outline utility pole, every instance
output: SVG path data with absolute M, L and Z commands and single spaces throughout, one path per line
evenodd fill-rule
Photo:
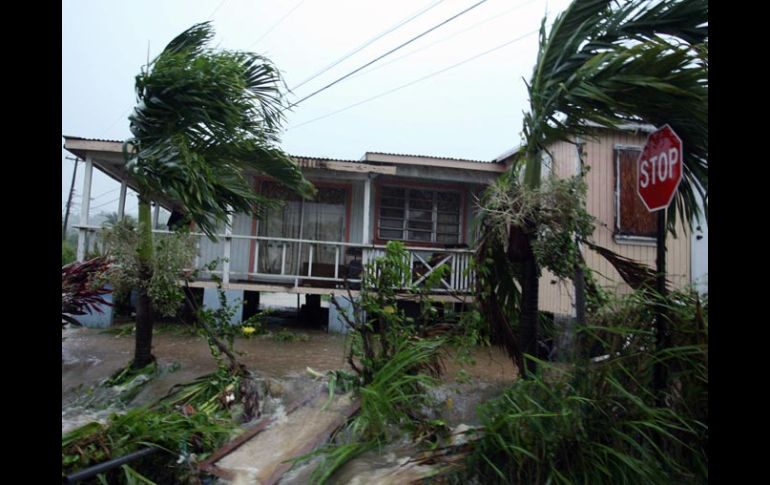
M 79 159 L 76 156 L 75 158 L 69 157 L 65 157 L 66 159 L 74 161 L 74 166 L 72 178 L 70 191 L 69 193 L 65 211 L 65 214 L 62 231 L 62 241 L 66 240 L 66 233 L 68 221 L 74 190 L 75 178 L 76 180 L 77 167 Z

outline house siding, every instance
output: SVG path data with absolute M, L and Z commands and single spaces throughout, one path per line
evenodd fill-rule
M 596 244 L 651 267 L 655 268 L 656 250 L 655 244 L 619 243 L 614 240 L 615 216 L 615 146 L 619 145 L 644 147 L 646 135 L 627 132 L 613 132 L 605 131 L 598 138 L 586 138 L 584 162 L 588 171 L 586 176 L 588 189 L 586 205 L 589 213 L 596 218 L 594 232 L 591 239 Z M 667 235 L 667 276 L 675 288 L 682 288 L 690 284 L 690 261 L 691 257 L 690 232 L 680 221 L 677 226 L 677 238 Z M 540 292 L 539 306 L 541 310 L 561 314 L 574 314 L 574 288 L 572 282 L 560 282 L 553 274 L 544 270 L 539 284 Z M 628 294 L 631 290 L 607 260 L 588 248 L 584 248 L 583 253 L 587 264 L 594 272 L 595 281 L 605 289 L 616 294 Z M 573 176 L 576 172 L 576 147 L 564 141 L 551 146 L 555 175 L 561 177 Z

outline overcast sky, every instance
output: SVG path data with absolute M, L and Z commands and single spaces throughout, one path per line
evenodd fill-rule
M 299 104 L 287 116 L 281 147 L 290 154 L 360 160 L 366 151 L 376 151 L 489 160 L 520 143 L 522 113 L 528 107 L 524 79 L 529 79 L 537 51 L 537 30 L 547 11 L 549 21 L 569 4 L 567 0 L 489 0 L 346 80 Z M 125 140 L 130 134 L 127 117 L 134 104 L 133 79 L 149 56 L 153 58 L 175 36 L 197 22 L 212 20 L 216 35 L 213 44 L 223 48 L 254 51 L 270 58 L 279 68 L 291 89 L 351 52 L 405 20 L 424 10 L 420 16 L 372 43 L 318 77 L 293 90 L 288 99 L 296 101 L 471 6 L 480 0 L 196 0 L 134 0 L 130 2 L 107 0 L 63 0 L 62 11 L 62 135 Z M 92 213 L 117 211 L 118 184 L 94 170 Z M 509 45 L 424 80 L 330 116 L 319 118 L 425 77 L 511 41 Z M 64 158 L 70 154 L 62 150 L 62 209 L 69 193 L 73 162 Z M 82 163 L 76 181 L 76 203 L 82 190 Z M 127 213 L 136 212 L 136 197 L 127 200 Z

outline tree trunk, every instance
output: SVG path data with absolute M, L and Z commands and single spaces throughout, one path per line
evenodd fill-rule
M 153 320 L 151 302 L 146 287 L 138 288 L 136 311 L 136 328 L 135 351 L 133 369 L 143 368 L 155 360 L 152 354 L 152 342 Z M 138 249 L 138 257 L 140 265 L 141 282 L 148 282 L 152 276 L 152 265 L 153 245 L 150 204 L 144 197 L 140 196 L 139 201 L 138 227 L 140 234 L 140 241 Z
M 522 264 L 522 282 L 521 307 L 519 329 L 522 353 L 537 357 L 538 353 L 537 343 L 539 330 L 538 311 L 539 288 L 536 261 L 530 245 L 527 245 L 527 251 Z M 531 378 L 537 370 L 537 363 L 524 356 L 524 369 L 521 369 L 523 378 Z

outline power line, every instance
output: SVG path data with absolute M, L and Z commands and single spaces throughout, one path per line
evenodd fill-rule
M 523 39 L 538 32 L 539 28 L 525 34 L 510 41 L 508 41 L 493 48 L 459 62 L 448 67 L 434 72 L 410 82 L 363 100 L 327 114 L 287 128 L 287 130 L 296 128 L 331 116 L 368 102 L 400 90 L 423 81 L 457 67 L 471 61 L 479 58 Z
M 442 26 L 472 10 L 488 0 L 480 0 L 480 1 L 455 15 L 434 26 L 427 30 L 383 54 L 371 61 L 332 82 L 297 101 L 289 105 L 285 110 L 291 108 L 329 88 L 358 72 L 381 59 L 393 53 Z
M 90 207 L 89 211 L 90 210 L 93 210 L 99 208 L 113 203 L 117 201 L 119 201 L 120 198 L 119 197 L 112 200 L 102 204 L 96 206 Z
M 93 201 L 102 197 L 107 194 L 112 193 L 118 190 L 120 190 L 120 187 L 113 189 L 103 193 L 95 197 L 91 198 L 92 202 Z
M 224 4 L 227 0 L 222 0 L 218 6 L 211 12 L 207 18 L 212 21 L 214 16 L 218 11 Z
M 327 66 L 295 86 L 290 89 L 294 90 L 300 87 L 310 81 L 323 74 L 340 63 L 347 59 L 386 35 L 405 25 L 443 2 L 445 0 L 438 0 L 433 3 L 396 24 L 377 35 L 347 54 Z
M 266 32 L 250 45 L 247 48 L 247 50 L 251 48 L 258 43 L 268 35 L 297 9 L 303 4 L 305 0 L 301 0 L 298 4 L 294 6 L 291 10 L 280 19 Z
M 362 72 L 352 77 L 353 78 L 360 77 L 378 70 L 417 53 L 455 37 L 463 33 L 467 32 L 491 21 L 502 17 L 529 4 L 533 3 L 538 0 L 529 0 L 509 9 L 489 17 L 464 29 L 457 31 L 434 42 L 421 47 L 389 61 Z
M 125 117 L 132 108 L 133 107 L 128 107 L 125 111 L 97 136 L 97 138 L 101 138 L 103 136 L 121 120 L 125 118 Z

